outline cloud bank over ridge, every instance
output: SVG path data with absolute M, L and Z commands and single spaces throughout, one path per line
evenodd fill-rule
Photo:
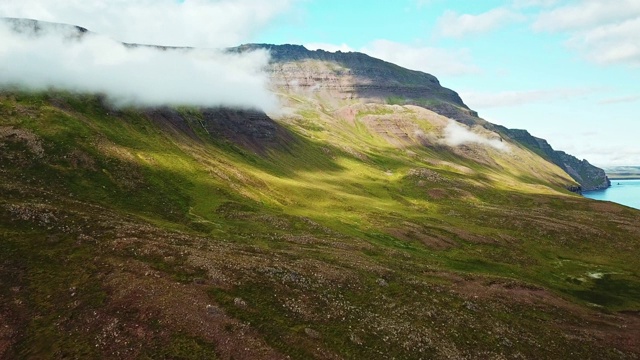
M 231 54 L 216 50 L 240 44 L 262 30 L 280 15 L 289 9 L 296 0 L 275 0 L 267 2 L 259 0 L 64 0 L 1 0 L 0 5 L 0 17 L 22 18 L 81 26 L 93 32 L 78 37 L 76 28 L 43 23 L 37 37 L 28 25 L 20 35 L 14 31 L 15 25 L 0 23 L 0 87 L 18 87 L 34 90 L 55 89 L 104 94 L 116 105 L 158 106 L 166 105 L 221 106 L 260 109 L 266 111 L 277 111 L 278 105 L 275 96 L 268 91 L 268 76 L 264 70 L 269 60 L 269 52 L 257 51 L 240 54 Z M 127 47 L 120 42 L 154 45 L 198 48 L 198 50 L 161 49 L 152 47 Z
M 103 94 L 116 105 L 157 106 L 168 105 L 219 106 L 261 109 L 267 111 L 274 110 L 278 102 L 267 89 L 268 77 L 263 70 L 269 59 L 269 53 L 262 51 L 240 54 L 230 54 L 215 50 L 163 49 L 152 47 L 128 47 L 105 36 L 89 33 L 80 36 L 75 27 L 57 26 L 50 24 L 41 24 L 38 34 L 28 30 L 16 32 L 11 23 L 0 23 L 0 41 L 3 45 L 0 49 L 0 87 L 16 87 L 28 90 L 41 91 L 51 88 L 76 92 Z
M 458 123 L 452 120 L 450 120 L 448 125 L 444 129 L 443 133 L 444 137 L 443 141 L 447 146 L 455 147 L 466 144 L 477 144 L 491 147 L 501 151 L 509 151 L 509 146 L 503 141 L 496 139 L 491 139 L 489 138 L 474 132 L 465 126 Z

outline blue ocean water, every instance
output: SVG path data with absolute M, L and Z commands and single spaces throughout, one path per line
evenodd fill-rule
M 582 193 L 585 197 L 597 200 L 602 200 L 614 202 L 638 209 L 640 209 L 640 180 L 611 180 L 611 187 L 604 190 L 592 191 Z

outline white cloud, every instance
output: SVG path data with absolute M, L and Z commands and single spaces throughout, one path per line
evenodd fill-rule
M 539 7 L 549 7 L 554 5 L 558 3 L 560 0 L 514 0 L 512 5 L 517 8 Z
M 599 104 L 606 105 L 625 103 L 631 103 L 640 101 L 640 95 L 631 95 L 633 96 L 628 96 L 613 98 L 606 99 L 599 101 Z
M 501 107 L 519 106 L 530 103 L 549 102 L 563 100 L 585 96 L 594 92 L 594 89 L 582 88 L 573 88 L 571 89 L 553 89 L 539 90 L 517 91 L 508 91 L 493 93 L 471 92 L 461 92 L 460 94 L 464 101 L 471 107 L 477 109 Z
M 640 66 L 640 46 L 637 40 L 640 33 L 640 2 L 636 0 L 617 0 L 614 5 L 611 1 L 599 0 L 584 0 L 541 13 L 533 25 L 534 30 L 553 32 L 565 32 L 568 36 L 567 44 L 571 48 L 582 52 L 587 59 L 600 64 L 625 64 L 633 66 Z
M 640 16 L 640 3 L 636 0 L 616 0 L 615 4 L 608 0 L 583 0 L 559 7 L 549 11 L 541 13 L 533 25 L 535 30 L 550 31 L 562 31 L 582 29 L 592 29 L 599 26 L 622 22 Z
M 279 15 L 286 11 L 295 0 L 183 0 L 43 0 L 1 0 L 0 5 L 0 17 L 19 17 L 78 25 L 125 42 L 161 45 L 204 47 L 220 47 L 235 46 L 248 39 Z
M 142 105 L 147 106 L 168 105 L 224 106 L 262 109 L 266 111 L 275 110 L 277 102 L 272 94 L 267 90 L 268 76 L 263 70 L 269 59 L 268 53 L 264 51 L 241 54 L 229 54 L 214 50 L 163 50 L 147 47 L 128 48 L 118 42 L 107 37 L 95 34 L 87 34 L 80 38 L 71 36 L 73 27 L 45 27 L 38 37 L 12 31 L 8 23 L 3 23 L 0 28 L 0 87 L 19 86 L 34 90 L 46 90 L 52 87 L 72 91 L 106 94 L 110 100 L 119 105 Z
M 327 43 L 306 43 L 308 44 L 304 44 L 305 48 L 312 51 L 319 50 L 324 50 L 330 52 L 335 52 L 339 51 L 344 52 L 351 52 L 355 51 L 355 50 L 351 48 L 351 47 L 344 43 L 340 45 L 331 44 Z
M 440 0 L 415 0 L 415 5 L 418 9 L 422 9 L 422 8 L 430 5 L 438 1 L 442 1 Z
M 575 149 L 572 153 L 582 159 L 586 159 L 591 163 L 597 166 L 636 166 L 640 165 L 640 146 L 624 145 L 582 145 Z M 591 141 L 590 144 L 598 144 L 600 143 Z
M 619 23 L 600 26 L 593 29 L 576 34 L 571 37 L 568 42 L 570 46 L 579 50 L 585 53 L 587 58 L 597 63 L 606 64 L 622 63 L 634 66 L 640 66 L 640 43 L 638 43 L 638 34 L 640 34 L 640 17 Z
M 444 143 L 452 147 L 459 146 L 465 144 L 477 144 L 489 146 L 502 151 L 507 151 L 509 148 L 506 143 L 497 139 L 490 139 L 472 131 L 464 125 L 463 125 L 451 120 L 445 128 L 443 133 L 445 137 L 444 139 Z
M 470 34 L 479 34 L 488 32 L 509 24 L 525 20 L 525 18 L 522 14 L 506 8 L 496 8 L 478 15 L 464 14 L 459 14 L 453 11 L 447 11 L 439 18 L 436 27 L 436 32 L 445 37 L 460 38 Z
M 437 76 L 444 75 L 462 75 L 479 73 L 480 69 L 472 64 L 470 53 L 466 50 L 462 49 L 458 50 L 451 50 L 440 48 L 407 45 L 386 40 L 376 40 L 365 46 L 361 51 L 370 55 L 401 66 L 411 69 L 430 73 Z

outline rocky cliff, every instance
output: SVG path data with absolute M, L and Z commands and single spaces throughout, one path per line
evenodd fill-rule
M 582 185 L 582 190 L 587 191 L 605 189 L 611 186 L 611 182 L 603 169 L 597 167 L 589 163 L 586 159 L 580 160 L 574 156 L 573 156 L 562 151 L 556 151 L 556 153 L 562 162 L 562 168 Z
M 336 97 L 342 99 L 361 99 L 365 101 L 404 105 L 408 104 L 422 106 L 454 119 L 462 121 L 475 122 L 478 114 L 469 109 L 456 92 L 441 85 L 435 76 L 423 72 L 410 70 L 388 62 L 355 52 L 344 53 L 339 51 L 334 53 L 321 50 L 311 51 L 300 45 L 247 44 L 233 49 L 231 51 L 247 51 L 259 49 L 270 50 L 272 61 L 269 70 L 275 86 L 285 90 L 307 91 Z

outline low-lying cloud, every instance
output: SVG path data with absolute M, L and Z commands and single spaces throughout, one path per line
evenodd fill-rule
M 129 47 L 106 36 L 90 33 L 80 36 L 75 27 L 43 25 L 38 35 L 28 31 L 16 32 L 11 24 L 2 22 L 0 28 L 0 87 L 16 87 L 37 91 L 55 89 L 86 93 L 98 93 L 106 95 L 115 105 L 157 106 L 162 105 L 220 106 L 260 109 L 266 111 L 276 110 L 278 100 L 267 90 L 269 78 L 264 69 L 270 59 L 267 51 L 257 51 L 239 54 L 231 54 L 220 50 L 164 49 L 152 47 Z
M 508 151 L 509 149 L 508 145 L 503 141 L 496 139 L 490 139 L 477 133 L 473 132 L 464 126 L 451 120 L 445 128 L 443 133 L 444 137 L 443 142 L 449 146 L 454 147 L 466 144 L 476 144 L 489 146 L 501 151 Z
M 81 26 L 124 42 L 171 46 L 212 47 L 223 47 L 236 46 L 258 33 L 290 8 L 297 0 L 110 0 L 0 0 L 0 17 L 26 18 Z

